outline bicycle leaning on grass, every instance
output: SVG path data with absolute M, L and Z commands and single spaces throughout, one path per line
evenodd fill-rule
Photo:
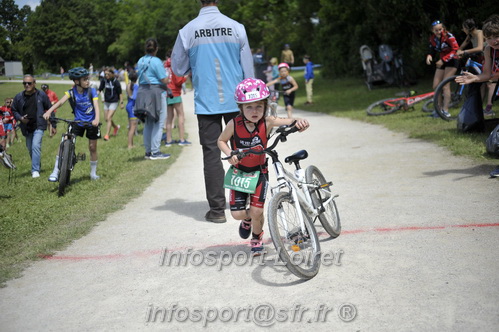
M 279 127 L 276 131 L 277 136 L 272 145 L 263 150 L 254 150 L 250 148 L 233 150 L 230 156 L 221 159 L 226 160 L 237 154 L 239 160 L 250 154 L 266 154 L 271 157 L 277 182 L 276 186 L 271 186 L 271 196 L 267 209 L 267 217 L 271 238 L 280 258 L 288 269 L 299 278 L 308 279 L 313 278 L 319 271 L 321 259 L 320 245 L 314 223 L 318 218 L 329 235 L 334 238 L 340 235 L 341 228 L 339 215 L 335 201 L 336 196 L 331 190 L 332 182 L 326 181 L 321 171 L 315 166 L 308 166 L 305 170 L 301 168 L 300 161 L 305 159 L 309 156 L 306 150 L 301 150 L 285 158 L 286 163 L 295 165 L 295 172 L 290 171 L 283 167 L 275 148 L 279 142 L 286 142 L 288 135 L 299 130 L 292 124 Z
M 59 172 L 58 183 L 59 181 L 58 190 L 59 196 L 64 196 L 66 187 L 70 184 L 71 173 L 75 165 L 79 161 L 84 161 L 86 157 L 85 153 L 80 153 L 76 154 L 75 150 L 76 138 L 77 136 L 72 131 L 73 126 L 77 123 L 83 124 L 85 126 L 92 126 L 92 122 L 87 122 L 71 120 L 59 118 L 54 118 L 55 121 L 59 122 L 59 121 L 67 123 L 67 128 L 66 132 L 62 134 L 61 142 L 59 146 L 59 154 L 58 166 Z
M 377 101 L 368 106 L 366 110 L 367 114 L 373 116 L 390 114 L 400 110 L 409 110 L 410 108 L 414 108 L 414 105 L 425 100 L 427 100 L 433 97 L 435 93 L 431 92 L 418 95 L 413 91 L 402 92 L 402 96 L 398 96 L 394 98 L 389 98 Z M 433 109 L 427 110 L 427 103 L 423 107 L 423 111 L 427 112 L 429 111 L 433 111 Z

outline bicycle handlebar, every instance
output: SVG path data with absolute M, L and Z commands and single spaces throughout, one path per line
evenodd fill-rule
M 79 123 L 84 125 L 87 126 L 92 126 L 92 122 L 77 120 L 72 120 L 60 118 L 54 117 L 52 120 L 65 122 L 69 124 Z M 98 126 L 99 125 L 100 126 L 103 124 L 99 122 Z
M 232 150 L 230 156 L 220 158 L 223 160 L 229 160 L 232 156 L 236 155 L 238 158 L 240 160 L 250 154 L 260 155 L 272 151 L 276 147 L 279 142 L 286 142 L 287 136 L 300 130 L 295 126 L 297 121 L 295 120 L 292 124 L 288 125 L 283 125 L 279 127 L 275 132 L 279 134 L 275 139 L 272 145 L 263 150 L 255 150 L 251 148 L 241 148 L 234 150 Z

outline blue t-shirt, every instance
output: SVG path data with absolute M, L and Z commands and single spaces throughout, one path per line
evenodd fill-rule
M 133 86 L 132 91 L 132 96 L 128 96 L 128 101 L 126 107 L 126 109 L 129 114 L 133 114 L 133 110 L 137 96 L 138 89 L 139 85 L 135 83 Z
M 157 56 L 146 55 L 139 59 L 138 64 L 138 68 L 139 84 L 151 84 L 155 85 L 164 84 L 160 81 L 168 76 L 162 62 Z
M 93 100 L 98 100 L 98 95 L 95 88 L 90 88 L 90 94 L 91 98 L 89 97 L 89 93 L 88 89 L 84 89 L 82 94 L 79 93 L 76 87 L 74 87 L 64 93 L 70 98 L 71 98 L 70 90 L 71 90 L 75 100 L 75 110 L 74 108 L 75 121 L 92 122 L 95 118 L 95 110 L 93 106 Z M 77 125 L 83 126 L 81 123 Z

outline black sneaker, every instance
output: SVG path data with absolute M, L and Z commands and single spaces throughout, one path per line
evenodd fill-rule
M 490 173 L 490 177 L 499 177 L 499 167 L 497 168 L 491 172 Z
M 151 153 L 150 152 L 146 152 L 144 158 L 148 160 L 152 158 L 149 157 L 151 157 Z
M 241 238 L 246 239 L 250 236 L 251 232 L 251 219 L 247 220 L 242 220 L 239 226 L 239 234 Z
M 215 212 L 211 210 L 205 214 L 205 219 L 208 221 L 215 223 L 224 223 L 226 222 L 226 218 L 224 213 L 222 212 L 221 214 Z

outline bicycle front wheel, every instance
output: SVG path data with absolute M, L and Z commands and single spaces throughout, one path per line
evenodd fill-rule
M 388 98 L 390 99 L 386 99 L 378 101 L 368 106 L 366 110 L 367 114 L 372 116 L 383 115 L 393 113 L 399 109 L 398 105 L 392 106 L 389 105 L 385 102 L 394 100 L 392 99 L 394 98 Z
M 66 187 L 70 182 L 71 169 L 72 157 L 72 142 L 69 140 L 64 140 L 61 145 L 61 148 L 59 154 L 59 185 L 58 190 L 59 196 L 64 196 Z
M 328 186 L 324 188 L 318 188 L 310 192 L 315 209 L 323 206 L 324 212 L 320 213 L 318 218 L 326 231 L 333 239 L 339 236 L 341 231 L 341 225 L 338 210 L 334 199 L 331 199 L 328 204 L 323 204 L 334 195 L 333 194 Z M 305 173 L 306 183 L 315 184 L 320 186 L 328 183 L 320 170 L 315 166 L 312 165 L 307 167 Z
M 426 100 L 422 107 L 422 111 L 425 112 L 430 113 L 434 111 L 435 110 L 434 106 L 434 102 L 433 99 Z
M 289 270 L 291 272 L 298 277 L 304 279 L 311 279 L 319 272 L 321 254 L 319 241 L 314 227 L 311 220 L 306 213 L 302 213 L 304 224 L 304 228 L 302 228 L 297 207 L 299 203 L 294 201 L 290 193 L 286 192 L 279 192 L 271 198 L 268 209 L 268 223 L 272 240 L 280 258 Z
M 447 78 L 440 83 L 435 91 L 434 99 L 433 102 L 435 110 L 442 119 L 448 121 L 456 119 L 463 105 L 465 98 L 464 87 L 455 82 L 455 78 L 460 75 L 456 75 Z M 450 89 L 450 96 L 448 110 L 447 109 L 448 114 L 444 114 L 444 94 L 447 88 Z

